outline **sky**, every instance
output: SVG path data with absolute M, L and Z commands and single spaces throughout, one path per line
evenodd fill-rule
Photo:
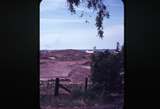
M 40 48 L 41 50 L 48 49 L 46 50 L 65 49 L 93 49 L 94 45 L 98 49 L 112 49 L 116 48 L 116 43 L 120 41 L 120 45 L 123 45 L 124 41 L 124 8 L 121 0 L 106 0 L 105 4 L 106 4 L 110 14 L 110 18 L 108 19 L 104 19 L 104 38 L 102 39 L 97 36 L 97 30 L 95 24 L 95 19 L 96 13 L 92 10 L 90 10 L 86 8 L 84 8 L 84 4 L 76 8 L 76 14 L 71 14 L 71 13 L 68 9 L 67 5 L 66 0 L 42 0 L 41 4 L 40 5 Z M 80 18 L 80 14 L 84 11 L 84 16 Z M 90 23 L 85 23 L 86 19 Z

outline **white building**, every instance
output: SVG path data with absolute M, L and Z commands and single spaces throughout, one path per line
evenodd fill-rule
M 94 53 L 94 51 L 92 50 L 86 50 L 86 53 Z

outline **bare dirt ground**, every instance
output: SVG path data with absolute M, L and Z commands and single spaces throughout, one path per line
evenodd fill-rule
M 62 50 L 60 51 L 50 51 L 46 53 L 42 53 L 41 51 L 40 62 L 40 78 L 41 80 L 54 79 L 57 77 L 61 78 L 65 78 L 70 79 L 71 82 L 79 84 L 78 83 L 84 82 L 85 77 L 89 77 L 90 75 L 90 54 L 81 51 L 75 50 Z

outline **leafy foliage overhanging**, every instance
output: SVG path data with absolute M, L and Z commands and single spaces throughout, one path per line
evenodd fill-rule
M 96 24 L 95 24 L 97 28 L 98 34 L 99 37 L 102 38 L 104 37 L 103 26 L 103 21 L 104 17 L 110 18 L 109 17 L 109 11 L 107 9 L 106 5 L 104 3 L 105 0 L 67 0 L 68 6 L 71 13 L 76 13 L 75 7 L 78 7 L 81 3 L 85 3 L 87 8 L 92 9 L 96 11 L 97 11 L 96 20 Z

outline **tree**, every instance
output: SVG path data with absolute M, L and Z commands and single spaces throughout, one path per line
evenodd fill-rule
M 117 51 L 119 51 L 120 47 L 120 43 L 118 42 L 117 41 L 116 50 Z
M 96 52 L 96 46 L 94 46 L 93 49 L 94 52 Z
M 102 92 L 104 91 L 108 93 L 107 94 L 114 92 L 121 92 L 122 90 L 122 79 L 123 79 L 120 74 L 123 70 L 123 57 L 122 52 L 124 51 L 121 51 L 117 53 L 112 53 L 108 50 L 107 49 L 104 53 L 102 52 L 96 53 L 92 55 L 92 59 L 91 72 L 92 72 L 91 79 L 93 84 L 93 90 L 94 90 L 101 93 Z

